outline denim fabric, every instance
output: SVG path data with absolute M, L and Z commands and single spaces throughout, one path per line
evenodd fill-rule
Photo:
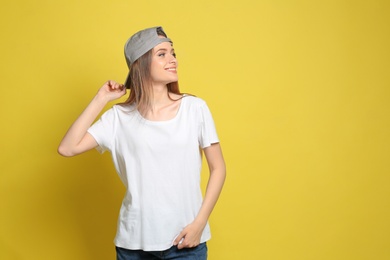
M 207 260 L 207 247 L 206 243 L 202 243 L 196 247 L 192 248 L 184 248 L 179 250 L 176 245 L 169 249 L 162 251 L 152 251 L 132 250 L 116 247 L 117 256 L 117 260 L 168 260 L 172 259 L 179 260 Z

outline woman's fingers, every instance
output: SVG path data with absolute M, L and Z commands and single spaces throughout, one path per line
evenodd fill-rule
M 124 86 L 124 85 L 112 80 L 108 80 L 106 84 L 107 84 L 111 91 L 112 90 L 123 90 Z
M 113 80 L 108 80 L 108 81 L 104 83 L 104 85 L 99 89 L 98 94 L 99 95 L 105 100 L 108 102 L 111 101 L 115 100 L 121 97 L 126 94 L 126 89 L 123 84 L 121 84 Z

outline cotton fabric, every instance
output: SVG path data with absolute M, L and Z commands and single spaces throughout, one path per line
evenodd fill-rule
M 116 105 L 103 114 L 99 120 L 87 131 L 94 137 L 98 144 L 97 148 L 102 154 L 105 150 L 111 152 L 113 161 L 117 172 L 127 190 L 121 206 L 118 222 L 117 233 L 114 242 L 117 247 L 134 250 L 155 251 L 165 250 L 171 247 L 174 240 L 184 227 L 191 223 L 197 215 L 202 203 L 202 195 L 200 187 L 200 175 L 202 160 L 201 148 L 205 148 L 219 141 L 212 116 L 206 103 L 202 99 L 191 96 L 183 96 L 177 114 L 173 119 L 165 121 L 151 121 L 143 118 L 134 106 L 128 106 Z M 208 223 L 201 236 L 201 243 L 209 240 L 211 236 Z

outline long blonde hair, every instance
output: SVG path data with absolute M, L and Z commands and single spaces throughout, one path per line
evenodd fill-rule
M 139 58 L 131 65 L 130 70 L 130 94 L 128 98 L 125 102 L 121 103 L 121 105 L 130 105 L 135 104 L 137 109 L 143 114 L 152 109 L 153 91 L 152 87 L 151 74 L 151 64 L 153 52 L 153 48 Z M 168 98 L 172 99 L 169 95 L 169 93 L 173 93 L 181 95 L 178 82 L 167 83 L 168 94 Z M 165 37 L 167 37 L 165 33 L 161 30 L 157 30 L 158 35 Z

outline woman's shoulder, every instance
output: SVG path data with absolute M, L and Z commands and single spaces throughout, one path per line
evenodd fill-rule
M 201 98 L 194 95 L 188 94 L 183 94 L 183 99 L 186 99 L 186 102 L 191 105 L 200 106 L 205 104 L 206 102 Z
M 116 104 L 114 105 L 113 105 L 111 109 L 115 111 L 117 113 L 125 113 L 127 114 L 135 111 L 136 109 L 135 105 L 133 103 L 132 105 L 126 104 Z
M 119 104 L 115 104 L 104 112 L 102 116 L 102 117 L 109 118 L 121 118 L 131 116 L 133 116 L 136 109 L 134 105 Z

